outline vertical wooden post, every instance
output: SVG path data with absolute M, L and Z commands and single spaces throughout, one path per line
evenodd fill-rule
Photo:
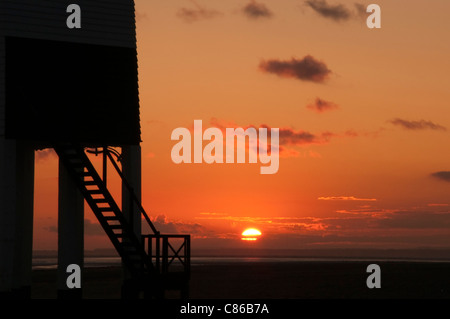
M 139 145 L 134 145 L 130 146 L 124 146 L 122 149 L 122 172 L 124 177 L 128 182 L 138 200 L 141 201 L 141 150 Z M 141 235 L 141 214 L 139 208 L 134 202 L 128 188 L 122 182 L 122 210 L 126 218 L 131 224 L 136 235 L 139 239 Z
M 163 262 L 162 273 L 167 273 L 168 267 L 168 238 L 167 236 L 163 236 L 163 251 L 162 255 Z
M 84 248 L 84 199 L 81 193 L 73 181 L 62 161 L 60 159 L 59 165 L 58 200 L 58 298 L 63 299 L 78 299 L 82 297 L 82 288 L 77 288 L 69 289 L 66 282 L 69 275 L 67 272 L 67 267 L 72 264 L 76 264 L 83 270 Z
M 30 143 L 19 141 L 7 140 L 0 135 L 0 295 L 24 298 L 31 297 L 32 238 L 33 222 L 34 160 L 34 149 Z
M 140 202 L 141 198 L 141 150 L 139 145 L 128 145 L 122 147 L 122 174 L 129 184 L 133 189 L 135 195 Z M 127 220 L 137 238 L 141 240 L 141 216 L 139 208 L 134 202 L 133 197 L 125 182 L 122 182 L 122 211 L 126 220 Z M 126 270 L 124 270 L 124 292 L 132 298 L 138 295 L 138 291 L 140 288 L 136 286 L 136 283 L 132 282 L 131 274 Z M 128 296 L 123 295 L 124 299 Z
M 190 257 L 191 256 L 190 251 L 191 250 L 190 235 L 187 235 L 185 239 L 186 240 L 185 253 L 186 271 L 187 272 L 190 274 L 190 266 L 191 262 Z
M 156 268 L 159 275 L 161 273 L 160 264 L 161 255 L 160 252 L 160 244 L 161 246 L 160 239 L 160 235 L 158 234 L 155 235 L 156 247 Z
M 33 219 L 34 197 L 34 148 L 31 143 L 23 141 L 17 141 L 16 164 L 16 178 L 17 182 L 16 195 L 16 218 L 14 270 L 13 285 L 13 289 L 18 297 L 23 298 L 31 298 L 31 281 L 32 259 L 33 237 Z

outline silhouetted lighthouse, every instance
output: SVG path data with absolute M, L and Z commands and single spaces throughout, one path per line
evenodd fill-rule
M 168 271 L 163 266 L 170 254 L 167 250 L 169 236 L 159 235 L 140 204 L 141 170 L 138 77 L 134 0 L 90 0 L 70 1 L 0 0 L 0 293 L 13 293 L 25 296 L 30 295 L 33 215 L 34 153 L 35 149 L 54 148 L 59 157 L 58 218 L 58 291 L 60 297 L 80 297 L 82 289 L 69 289 L 66 285 L 66 267 L 71 264 L 83 265 L 83 243 L 84 199 L 88 203 L 120 255 L 129 274 L 124 293 L 144 291 L 151 279 Z M 122 178 L 122 207 L 118 207 L 107 188 L 106 160 L 114 161 L 114 167 Z M 103 174 L 96 171 L 85 152 L 89 149 L 104 156 Z M 176 254 L 180 262 L 184 257 L 186 274 L 189 270 L 189 236 L 183 242 L 185 255 Z M 155 234 L 141 237 L 141 214 Z M 111 147 L 120 148 L 120 168 L 115 161 Z

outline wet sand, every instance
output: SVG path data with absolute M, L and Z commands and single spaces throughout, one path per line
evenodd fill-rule
M 450 298 L 450 263 L 394 262 L 380 262 L 376 263 L 381 267 L 381 289 L 369 289 L 366 285 L 366 280 L 369 274 L 365 271 L 370 262 L 353 262 L 290 262 L 282 263 L 262 262 L 244 263 L 240 262 L 193 265 L 190 283 L 190 299 L 437 299 Z M 121 278 L 122 270 L 116 267 L 106 267 L 104 268 L 86 268 L 83 277 L 83 299 L 120 299 Z M 56 299 L 56 270 L 33 270 L 32 299 Z M 168 292 L 167 297 L 177 297 L 176 292 Z

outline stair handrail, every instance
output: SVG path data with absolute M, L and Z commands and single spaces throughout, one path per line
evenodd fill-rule
M 156 236 L 160 236 L 160 232 L 156 229 L 148 215 L 142 205 L 139 199 L 134 191 L 134 189 L 129 183 L 125 177 L 122 171 L 116 162 L 111 154 L 114 154 L 119 162 L 121 161 L 121 154 L 114 149 L 112 149 L 109 147 L 103 147 L 103 151 L 98 151 L 97 148 L 93 151 L 87 151 L 96 155 L 102 153 L 107 156 L 118 174 L 119 175 L 130 194 L 131 199 L 134 201 L 142 215 Z

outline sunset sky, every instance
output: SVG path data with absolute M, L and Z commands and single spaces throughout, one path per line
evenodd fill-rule
M 375 1 L 381 8 L 381 29 L 369 29 L 366 25 L 367 13 L 360 11 L 372 2 L 335 0 L 221 1 L 157 0 L 136 0 L 142 140 L 142 191 L 143 205 L 162 233 L 191 233 L 194 247 L 320 248 L 325 247 L 386 248 L 450 247 L 450 91 L 448 87 L 450 70 L 449 14 L 450 2 L 446 0 Z M 202 120 L 204 127 L 268 127 L 280 129 L 280 170 L 274 175 L 260 175 L 260 164 L 174 164 L 171 159 L 172 131 L 179 127 L 193 128 L 194 120 Z M 35 249 L 55 249 L 57 236 L 57 157 L 47 152 L 38 152 L 36 162 Z M 86 210 L 86 249 L 111 247 L 90 210 Z M 240 241 L 240 233 L 250 227 L 260 230 L 263 235 L 255 242 Z

